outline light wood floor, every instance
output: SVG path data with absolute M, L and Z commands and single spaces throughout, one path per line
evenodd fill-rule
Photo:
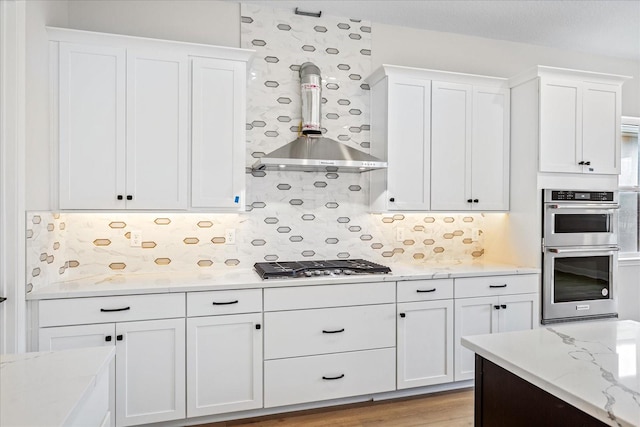
M 250 419 L 216 423 L 203 425 L 198 427 L 236 427 L 240 426 L 255 427 L 290 427 L 294 426 L 317 427 L 331 426 L 350 427 L 380 427 L 384 426 L 397 427 L 420 427 L 424 426 L 443 427 L 452 427 L 473 426 L 473 389 L 466 389 L 461 391 L 445 392 L 425 396 L 378 402 L 369 402 L 328 408 L 274 415 Z

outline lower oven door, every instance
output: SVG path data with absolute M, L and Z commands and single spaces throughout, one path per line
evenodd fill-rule
M 550 321 L 583 317 L 613 315 L 617 314 L 617 291 L 616 287 L 618 263 L 618 247 L 564 247 L 560 248 L 546 247 L 543 256 L 543 321 Z

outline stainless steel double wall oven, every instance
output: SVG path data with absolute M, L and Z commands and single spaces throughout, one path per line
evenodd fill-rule
M 572 320 L 596 318 L 617 317 L 617 295 L 618 243 L 618 194 L 614 191 L 543 190 L 543 230 L 542 251 L 543 255 L 542 324 Z

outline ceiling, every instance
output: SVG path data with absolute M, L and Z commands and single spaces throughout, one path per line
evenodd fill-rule
M 269 1 L 245 1 L 246 3 L 269 3 L 275 8 L 299 8 L 303 11 L 316 12 L 321 10 L 323 14 L 363 19 L 378 23 L 418 28 L 436 31 L 456 33 L 487 38 L 533 44 L 640 61 L 640 0 L 419 0 L 335 0 L 331 1 L 307 0 L 291 1 L 287 0 Z

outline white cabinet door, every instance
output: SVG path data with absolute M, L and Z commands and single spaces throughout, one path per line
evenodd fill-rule
M 187 203 L 188 132 L 187 125 L 188 92 L 188 63 L 186 54 L 159 51 L 147 52 L 127 49 L 127 160 L 126 187 L 127 209 L 186 209 Z
M 540 172 L 571 172 L 578 173 L 582 172 L 582 166 L 578 164 L 582 160 L 582 125 L 583 121 L 582 112 L 582 87 L 580 82 L 545 79 L 541 79 L 540 96 Z
M 253 409 L 262 407 L 262 344 L 261 313 L 251 314 L 200 317 L 187 319 L 187 415 L 191 417 Z
M 461 344 L 461 338 L 465 336 L 494 333 L 498 331 L 498 315 L 495 306 L 499 304 L 498 297 L 481 297 L 477 298 L 468 298 L 455 300 L 455 324 L 454 331 L 455 369 L 454 380 L 457 381 L 465 380 L 474 378 L 475 363 L 474 352 L 465 348 Z
M 124 200 L 118 200 L 117 195 L 125 194 L 125 49 L 60 43 L 59 58 L 59 203 L 60 209 L 123 209 L 125 204 Z
M 509 295 L 499 297 L 500 310 L 499 311 L 499 332 L 505 332 L 516 331 L 533 329 L 537 327 L 539 322 L 539 293 L 531 294 Z
M 398 304 L 397 308 L 399 316 L 397 320 L 397 388 L 400 389 L 444 383 L 453 381 L 453 299 Z
M 467 202 L 471 197 L 471 131 L 472 109 L 472 85 L 440 82 L 434 81 L 432 87 L 432 107 L 431 128 L 432 132 L 431 149 L 431 210 L 470 210 L 471 204 Z
M 124 426 L 180 419 L 185 417 L 185 319 L 180 319 L 159 320 L 121 323 L 116 325 L 116 409 L 116 425 Z
M 192 171 L 191 206 L 199 208 L 217 208 L 233 210 L 242 210 L 244 206 L 245 176 L 245 88 L 246 65 L 244 62 L 202 58 L 194 58 L 191 63 L 192 69 Z
M 115 345 L 115 327 L 113 323 L 95 324 L 72 326 L 41 328 L 39 330 L 39 344 L 38 351 L 53 351 L 111 345 Z
M 583 125 L 582 160 L 591 164 L 583 166 L 583 172 L 588 173 L 613 174 L 620 174 L 620 137 L 621 127 L 620 120 L 621 102 L 620 98 L 621 90 L 620 85 L 609 85 L 584 82 L 583 87 Z
M 431 81 L 415 79 L 389 80 L 388 107 L 388 148 L 387 193 L 389 210 L 430 210 L 430 144 L 431 132 L 430 127 L 431 105 Z
M 473 94 L 473 106 L 471 181 L 471 190 L 469 198 L 473 201 L 471 206 L 473 210 L 489 211 L 494 210 L 509 210 L 509 146 L 510 136 L 509 117 L 510 113 L 509 102 L 509 89 L 482 87 L 474 87 Z

